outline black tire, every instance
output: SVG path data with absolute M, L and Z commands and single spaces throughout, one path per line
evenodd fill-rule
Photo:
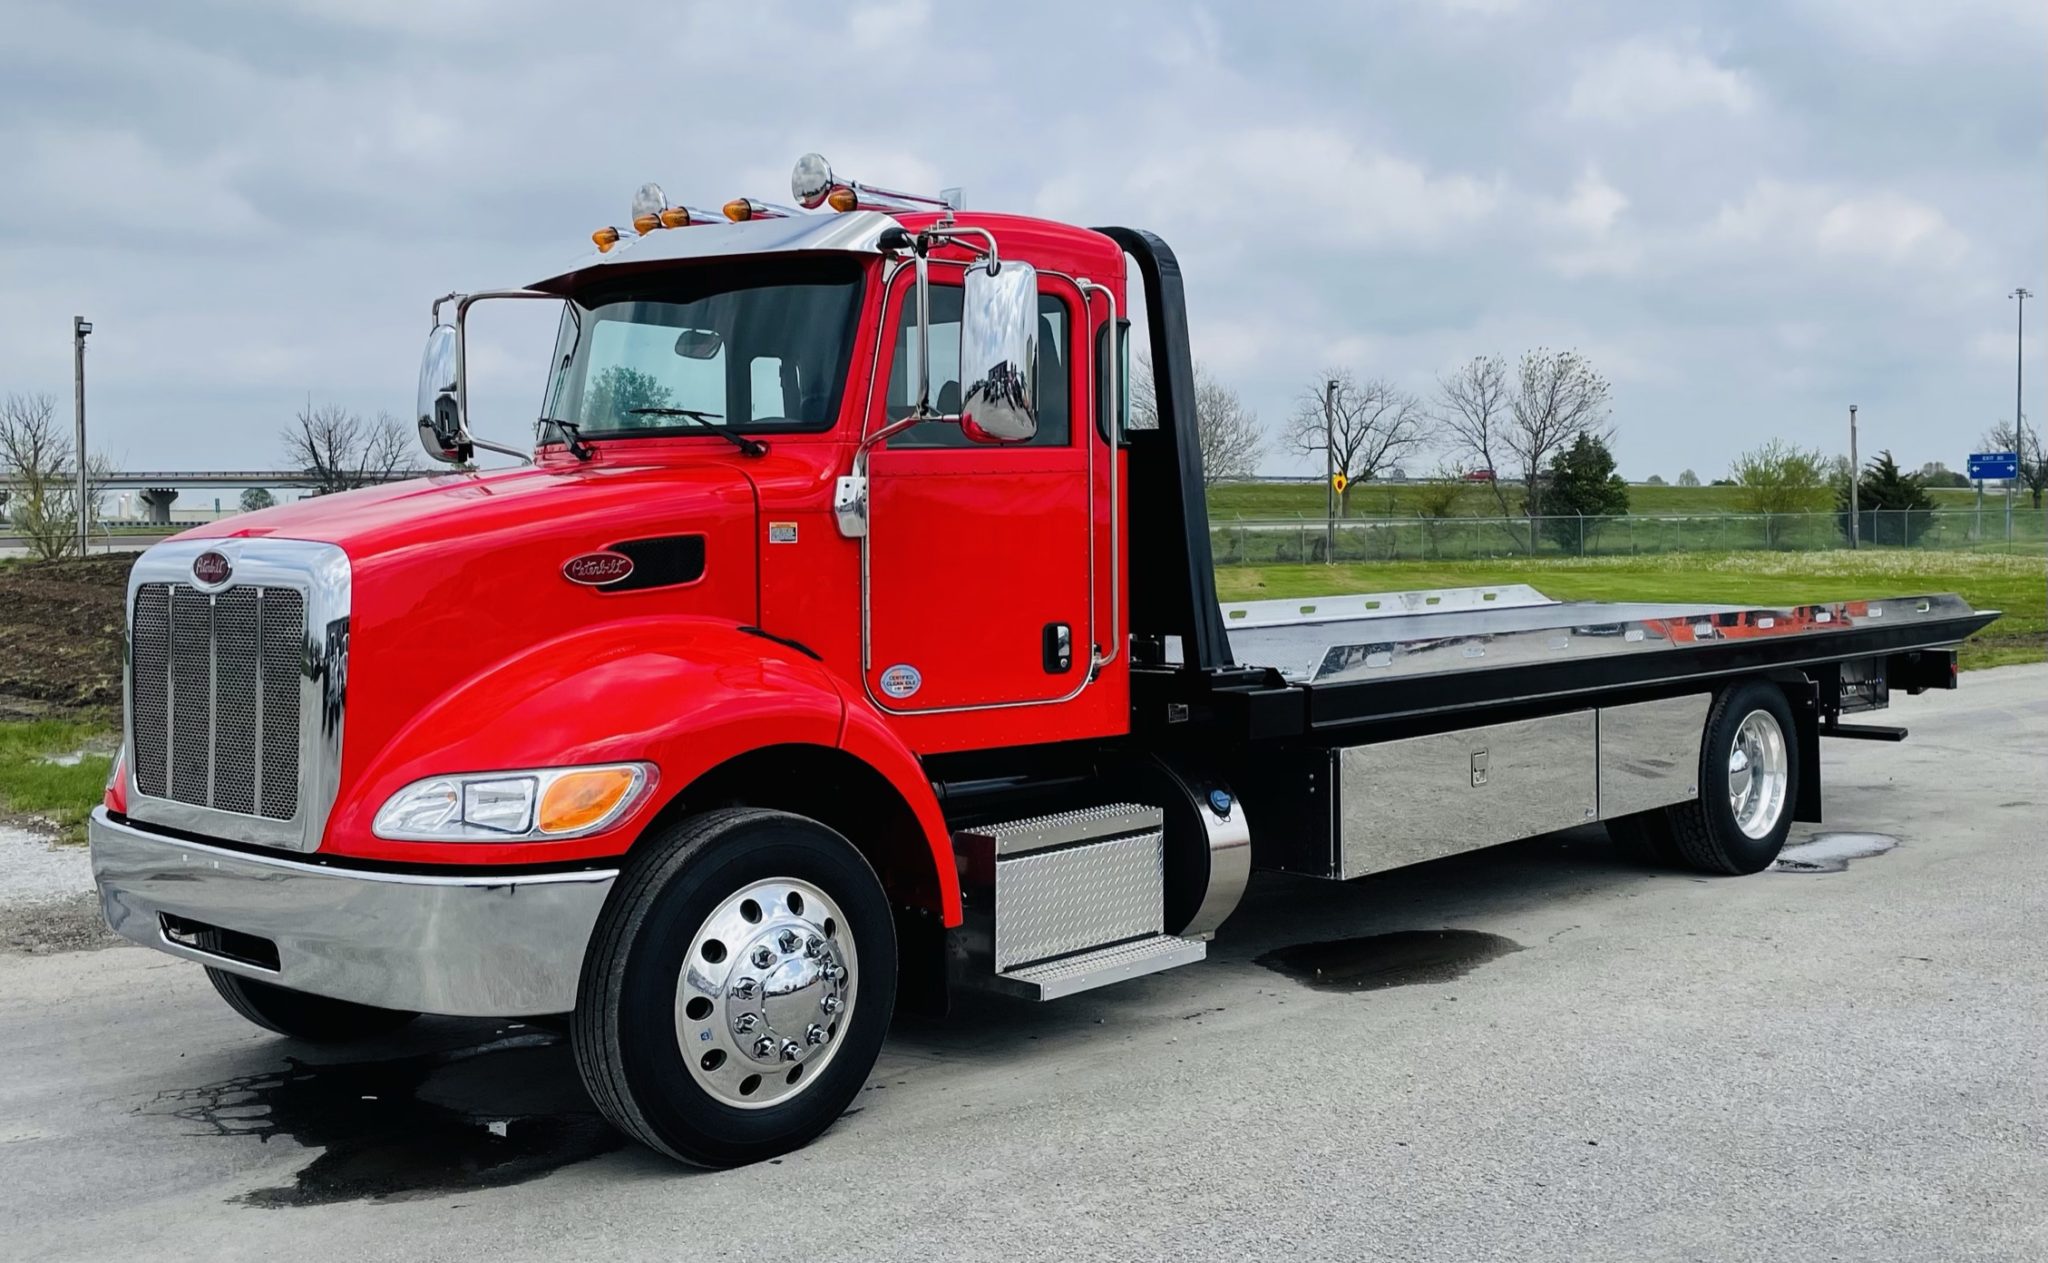
M 1676 868 L 1681 862 L 1672 827 L 1665 810 L 1658 809 L 1606 820 L 1607 830 L 1621 858 L 1630 862 L 1657 868 Z
M 1799 742 L 1793 713 L 1783 691 L 1773 684 L 1757 681 L 1734 685 L 1720 694 L 1709 712 L 1701 754 L 1700 799 L 1665 809 L 1675 853 L 1684 865 L 1700 872 L 1718 875 L 1743 875 L 1762 871 L 1776 860 L 1788 836 L 1803 770 L 1799 762 Z M 1770 831 L 1759 838 L 1747 835 L 1737 822 L 1730 800 L 1729 750 L 1744 719 L 1760 711 L 1777 722 L 1784 741 L 1787 781 L 1783 804 Z
M 418 1015 L 411 1012 L 378 1008 L 297 991 L 209 967 L 205 971 L 220 996 L 241 1016 L 259 1026 L 290 1038 L 313 1043 L 344 1043 L 381 1036 L 403 1027 Z
M 594 931 L 583 967 L 571 1033 L 579 1071 L 599 1111 L 623 1132 L 673 1159 L 698 1166 L 725 1167 L 757 1162 L 803 1146 L 832 1124 L 861 1090 L 879 1053 L 893 1010 L 897 983 L 895 929 L 886 895 L 871 866 L 843 836 L 815 821 L 781 812 L 736 807 L 683 819 L 637 845 Z M 782 1102 L 746 1110 L 720 1100 L 694 1079 L 677 1034 L 678 981 L 694 935 L 721 903 L 751 883 L 787 877 L 811 883 L 839 903 L 859 961 L 856 996 L 832 1057 L 802 1091 Z

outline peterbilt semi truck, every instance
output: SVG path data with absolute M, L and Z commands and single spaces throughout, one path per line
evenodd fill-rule
M 711 213 L 641 188 L 629 224 L 593 233 L 594 252 L 526 287 L 440 299 L 420 375 L 419 435 L 447 472 L 249 513 L 189 531 L 142 554 L 127 587 L 125 744 L 89 834 L 104 915 L 121 936 L 203 966 L 223 999 L 248 1020 L 293 1039 L 336 1042 L 387 1033 L 420 1014 L 563 1018 L 590 1097 L 621 1131 L 682 1162 L 722 1167 L 780 1154 L 817 1136 L 863 1087 L 898 1006 L 941 1011 L 964 988 L 1044 1001 L 1201 961 L 1257 868 L 1339 880 L 1598 821 L 1646 855 L 1720 875 L 1771 865 L 1794 821 L 1821 818 L 1821 738 L 1903 734 L 1843 718 L 1885 706 L 1891 689 L 1954 688 L 1957 645 L 1996 616 L 1938 593 L 1774 608 L 1557 602 L 1524 585 L 1223 604 L 1214 586 L 1181 272 L 1169 246 L 1144 230 L 1069 226 L 863 186 L 807 154 L 792 176 L 793 207 L 742 197 Z M 469 423 L 467 317 L 478 302 L 545 302 L 560 313 L 530 446 L 481 437 Z M 1131 425 L 1128 314 L 1142 295 L 1158 424 Z M 518 456 L 520 466 L 478 471 L 478 449 Z

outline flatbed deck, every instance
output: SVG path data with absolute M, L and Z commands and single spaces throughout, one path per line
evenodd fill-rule
M 1977 611 L 1955 594 L 1934 594 L 1774 607 L 1662 602 L 1564 602 L 1519 585 L 1265 601 L 1221 605 L 1229 649 L 1238 667 L 1266 674 L 1270 684 L 1236 691 L 1261 697 L 1247 712 L 1254 735 L 1287 735 L 1487 707 L 1532 704 L 1570 695 L 1662 688 L 1710 677 L 1952 647 L 1999 616 L 1997 611 Z M 1281 692 L 1300 695 L 1299 720 L 1291 719 Z

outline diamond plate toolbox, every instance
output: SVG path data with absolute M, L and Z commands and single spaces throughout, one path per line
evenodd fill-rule
M 1110 805 L 964 830 L 954 836 L 964 884 L 972 903 L 989 914 L 988 932 L 995 971 L 1162 931 L 1163 924 L 1163 815 L 1159 808 L 1133 804 Z

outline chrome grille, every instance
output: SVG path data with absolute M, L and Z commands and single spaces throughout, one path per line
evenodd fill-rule
M 283 821 L 295 818 L 299 806 L 301 689 L 306 637 L 305 597 L 297 589 L 275 586 L 237 586 L 211 596 L 187 584 L 155 582 L 138 585 L 131 622 L 132 728 L 135 784 L 142 794 L 198 807 Z

